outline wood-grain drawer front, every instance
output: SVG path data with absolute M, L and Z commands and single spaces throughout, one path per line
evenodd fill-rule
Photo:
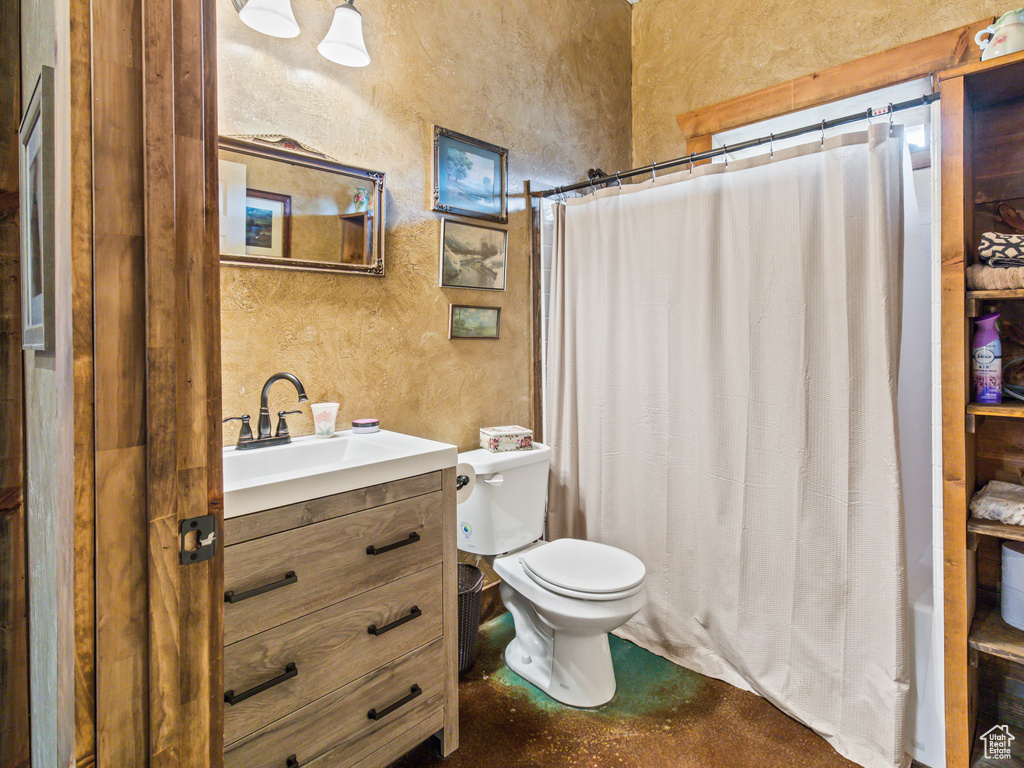
M 395 661 L 231 744 L 225 750 L 224 768 L 285 768 L 289 755 L 295 755 L 300 766 L 330 749 L 336 759 L 332 764 L 340 767 L 355 762 L 396 737 L 408 728 L 442 709 L 444 698 L 444 673 L 443 640 L 439 639 Z M 379 719 L 371 719 L 368 714 L 371 709 L 378 713 L 410 696 L 413 685 L 420 689 L 420 694 Z
M 280 588 L 237 602 L 225 603 L 225 644 L 230 644 L 380 585 L 440 562 L 442 547 L 442 495 L 434 493 L 225 548 L 225 588 L 237 594 L 282 581 L 285 574 L 294 573 L 298 580 Z M 367 554 L 368 546 L 383 547 L 407 541 L 411 543 L 378 555 Z M 419 541 L 410 541 L 409 536 L 415 532 Z
M 228 646 L 225 650 L 225 688 L 237 692 L 246 691 L 281 674 L 288 664 L 296 664 L 297 676 L 234 705 L 225 704 L 224 742 L 229 744 L 250 733 L 440 636 L 442 631 L 441 612 L 442 565 L 438 564 L 429 568 L 289 622 Z M 371 634 L 367 629 L 373 625 L 379 634 Z M 390 629 L 386 628 L 395 621 L 403 622 Z
M 441 490 L 441 473 L 437 471 L 382 484 L 245 515 L 229 518 L 224 521 L 224 546 L 232 545 L 331 519 L 362 510 L 378 507 L 421 495 Z

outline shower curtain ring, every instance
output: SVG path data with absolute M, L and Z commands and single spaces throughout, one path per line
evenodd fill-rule
M 656 162 L 652 162 L 651 170 L 652 174 L 652 180 L 656 180 L 657 176 L 657 164 Z
M 891 137 L 893 130 L 893 115 L 894 113 L 893 104 L 890 102 L 888 106 L 889 120 L 889 132 Z
M 774 133 L 770 134 L 770 159 L 773 159 L 774 155 L 774 138 L 773 134 Z
M 725 168 L 728 169 L 728 149 L 727 145 L 723 144 L 723 153 Z
M 693 158 L 695 153 L 691 153 L 689 157 L 689 172 L 692 176 L 693 166 Z
M 621 185 L 620 172 L 616 172 L 615 176 L 617 184 L 618 187 L 621 188 L 622 184 Z
M 821 123 L 821 147 L 825 146 L 824 145 L 825 137 L 826 124 L 826 120 L 823 119 Z

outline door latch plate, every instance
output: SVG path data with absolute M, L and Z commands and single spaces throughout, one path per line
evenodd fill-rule
M 211 514 L 183 520 L 180 525 L 180 543 L 181 565 L 187 565 L 198 563 L 212 558 L 216 553 L 216 518 Z

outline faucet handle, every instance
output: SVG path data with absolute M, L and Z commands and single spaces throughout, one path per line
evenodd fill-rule
M 289 435 L 288 427 L 285 416 L 302 413 L 302 410 L 292 410 L 290 411 L 278 411 L 278 421 L 275 436 L 285 436 Z
M 253 436 L 249 422 L 250 418 L 250 415 L 243 415 L 241 416 L 230 417 L 223 419 L 223 423 L 227 423 L 236 420 L 243 422 L 239 434 L 238 443 L 247 443 L 253 441 Z

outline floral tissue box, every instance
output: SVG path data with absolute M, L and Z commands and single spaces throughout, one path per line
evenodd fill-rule
M 489 427 L 480 429 L 480 446 L 492 452 L 503 452 L 517 450 L 527 450 L 532 449 L 532 430 L 515 425 Z

